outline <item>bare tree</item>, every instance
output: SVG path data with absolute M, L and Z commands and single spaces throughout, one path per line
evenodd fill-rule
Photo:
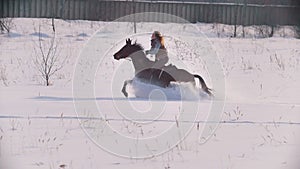
M 261 38 L 268 38 L 273 36 L 274 32 L 274 30 L 275 28 L 271 26 L 265 25 L 261 25 L 257 26 L 254 26 L 256 31 L 257 36 Z
M 297 26 L 295 26 L 296 36 L 296 38 L 300 39 L 300 24 Z
M 135 0 L 132 0 L 132 6 L 133 20 L 134 33 L 137 33 L 136 24 L 136 4 Z
M 51 15 L 52 15 L 51 20 L 52 30 L 54 34 L 55 32 L 55 19 L 56 15 L 54 9 L 53 1 L 51 1 Z
M 13 23 L 13 19 L 11 18 L 0 18 L 0 30 L 2 34 L 5 30 L 7 33 L 10 33 L 10 31 L 14 24 Z
M 238 10 L 238 6 L 237 3 L 234 7 L 234 33 L 233 37 L 236 37 L 237 35 L 237 18 Z
M 245 37 L 245 29 L 246 23 L 245 25 L 246 18 L 246 14 L 247 4 L 247 0 L 244 0 L 242 10 L 242 20 L 243 18 L 242 25 L 242 35 L 244 39 Z
M 298 37 L 295 37 L 300 39 L 300 16 L 298 15 L 294 16 L 293 17 L 296 22 L 297 20 L 295 28 L 296 29 L 296 33 L 297 35 L 296 36 Z M 298 7 L 300 7 L 300 1 L 295 1 L 294 5 Z
M 36 53 L 35 56 L 34 62 L 38 71 L 39 71 L 42 77 L 45 81 L 46 86 L 50 86 L 50 78 L 58 71 L 62 69 L 67 59 L 67 57 L 61 57 L 63 56 L 59 56 L 58 52 L 57 54 L 58 46 L 56 42 L 55 33 L 53 33 L 53 35 L 50 40 L 48 45 L 43 44 L 43 40 L 41 36 L 40 29 L 39 27 L 39 34 L 38 45 L 37 49 L 35 48 Z

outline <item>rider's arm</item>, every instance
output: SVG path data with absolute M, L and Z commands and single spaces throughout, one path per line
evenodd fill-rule
M 146 54 L 156 55 L 158 52 L 161 46 L 161 44 L 160 43 L 156 43 L 154 47 L 153 47 L 149 50 L 146 51 Z

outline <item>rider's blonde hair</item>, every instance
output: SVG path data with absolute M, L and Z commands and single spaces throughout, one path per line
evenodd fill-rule
M 159 38 L 160 44 L 161 42 L 162 47 L 165 47 L 164 41 L 164 37 L 162 35 L 159 31 L 154 31 L 153 34 L 158 40 Z

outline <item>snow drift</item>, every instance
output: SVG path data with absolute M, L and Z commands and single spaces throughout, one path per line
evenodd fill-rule
M 170 87 L 166 88 L 164 88 L 154 85 L 145 83 L 136 78 L 135 77 L 130 85 L 128 85 L 127 92 L 128 92 L 130 97 L 145 98 L 145 99 L 156 100 L 199 100 L 208 99 L 211 97 L 206 93 L 198 86 L 196 88 L 190 83 L 171 83 Z

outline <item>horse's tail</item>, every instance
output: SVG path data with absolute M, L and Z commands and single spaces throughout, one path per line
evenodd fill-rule
M 200 76 L 196 74 L 194 74 L 194 77 L 199 79 L 201 86 L 201 87 L 205 92 L 211 96 L 212 96 L 211 89 L 207 87 L 207 86 L 203 78 Z

